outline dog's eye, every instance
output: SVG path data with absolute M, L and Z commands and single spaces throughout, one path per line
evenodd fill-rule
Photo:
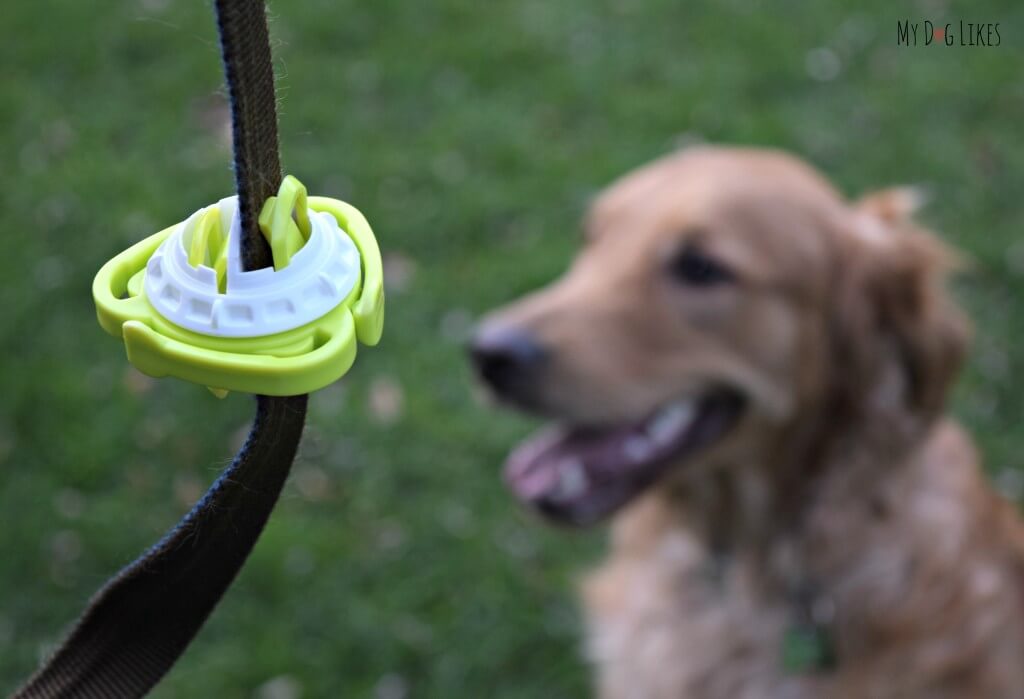
M 681 283 L 696 287 L 705 287 L 728 282 L 735 280 L 731 271 L 718 261 L 693 245 L 686 245 L 671 262 L 670 271 L 674 278 Z

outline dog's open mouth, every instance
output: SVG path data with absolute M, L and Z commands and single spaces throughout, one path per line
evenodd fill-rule
M 594 523 L 619 508 L 652 483 L 671 465 L 691 454 L 714 443 L 736 423 L 742 411 L 744 401 L 737 392 L 718 388 L 698 397 L 680 399 L 669 403 L 638 423 L 598 428 L 557 427 L 529 439 L 511 453 L 505 467 L 505 480 L 521 500 L 555 520 L 581 525 Z

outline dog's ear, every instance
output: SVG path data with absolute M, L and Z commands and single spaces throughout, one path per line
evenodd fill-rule
M 961 365 L 969 338 L 968 324 L 946 290 L 947 277 L 959 265 L 957 256 L 934 236 L 913 223 L 909 217 L 921 200 L 912 190 L 897 189 L 869 195 L 855 205 L 837 261 L 835 280 L 834 336 L 840 384 L 849 407 L 890 421 L 909 414 L 913 424 L 925 424 L 943 410 L 948 390 Z

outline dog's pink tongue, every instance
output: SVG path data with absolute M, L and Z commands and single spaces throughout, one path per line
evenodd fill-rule
M 566 501 L 585 497 L 593 487 L 641 466 L 654 454 L 631 454 L 625 446 L 630 438 L 642 435 L 641 429 L 636 427 L 623 427 L 599 431 L 568 431 L 561 429 L 549 430 L 525 442 L 510 454 L 505 467 L 505 480 L 518 497 L 527 502 L 548 499 Z
M 531 501 L 554 489 L 559 478 L 553 459 L 549 458 L 550 453 L 556 449 L 558 443 L 564 436 L 562 429 L 551 429 L 529 439 L 516 448 L 507 459 L 504 471 L 505 480 L 511 489 L 523 500 Z

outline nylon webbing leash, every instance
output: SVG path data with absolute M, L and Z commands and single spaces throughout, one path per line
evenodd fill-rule
M 217 392 L 232 388 L 257 394 L 255 419 L 245 445 L 200 501 L 164 538 L 119 573 L 97 593 L 58 650 L 14 696 L 18 699 L 65 697 L 139 698 L 155 685 L 182 654 L 243 565 L 269 517 L 287 477 L 302 434 L 309 392 L 341 377 L 355 357 L 355 340 L 372 345 L 379 339 L 383 315 L 379 251 L 368 225 L 358 211 L 343 202 L 316 197 L 307 200 L 304 187 L 293 178 L 282 179 L 279 156 L 273 69 L 263 0 L 216 0 L 215 7 L 231 108 L 237 198 L 205 208 L 183 223 L 148 238 L 107 263 L 95 279 L 93 290 L 101 326 L 124 339 L 130 361 L 152 376 L 173 375 L 207 385 Z M 311 324 L 304 316 L 282 326 L 258 325 L 266 314 L 257 297 L 250 307 L 230 294 L 235 283 L 252 290 L 255 269 L 272 296 L 292 291 L 329 307 Z M 190 307 L 209 310 L 205 327 L 176 326 L 196 320 L 192 316 L 174 315 L 157 302 L 189 290 L 190 276 L 213 281 L 211 305 Z M 185 287 L 174 287 L 168 280 L 177 268 L 185 269 Z M 315 258 L 331 259 L 333 277 L 317 267 Z M 288 295 L 266 303 L 297 303 Z M 302 246 L 317 247 L 302 258 Z
M 169 670 L 188 645 L 240 569 L 264 525 L 286 477 L 302 432 L 306 396 L 291 398 L 259 398 L 256 417 L 248 439 L 234 461 L 187 516 L 166 537 L 120 573 L 99 591 L 59 650 L 15 696 L 19 698 L 126 698 L 143 696 Z
M 267 24 L 263 0 L 216 0 L 215 7 L 226 81 L 230 97 L 236 185 L 242 222 L 242 260 L 244 269 L 258 269 L 272 265 L 271 252 L 258 227 L 258 215 L 265 201 L 279 190 L 282 179 L 279 151 L 273 69 Z

